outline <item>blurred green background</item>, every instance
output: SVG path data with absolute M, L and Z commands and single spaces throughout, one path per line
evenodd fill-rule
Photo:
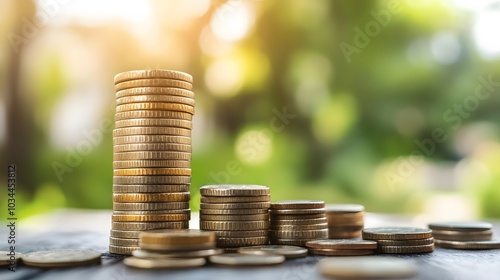
M 268 185 L 271 189 L 272 200 L 297 199 L 322 199 L 329 203 L 363 203 L 368 211 L 418 213 L 419 217 L 448 218 L 500 217 L 500 137 L 499 133 L 500 71 L 500 1 L 373 1 L 287 0 L 221 1 L 199 0 L 136 1 L 60 0 L 32 1 L 0 0 L 0 30 L 4 39 L 0 47 L 0 136 L 3 164 L 15 163 L 18 167 L 18 216 L 25 217 L 63 207 L 112 209 L 112 125 L 114 121 L 114 74 L 133 69 L 175 69 L 193 74 L 197 105 L 193 133 L 191 209 L 198 210 L 200 185 L 220 183 L 243 183 Z M 0 193 L 5 198 L 6 187 Z

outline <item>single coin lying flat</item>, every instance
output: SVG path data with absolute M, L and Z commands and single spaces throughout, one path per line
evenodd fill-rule
M 439 240 L 435 240 L 435 244 L 440 247 L 443 248 L 451 249 L 474 250 L 481 250 L 496 249 L 500 249 L 500 240 L 478 241 L 453 241 Z
M 282 255 L 248 255 L 233 253 L 225 254 L 213 256 L 209 257 L 210 262 L 216 264 L 234 266 L 250 266 L 269 265 L 273 265 L 282 263 L 285 261 L 285 257 Z
M 31 266 L 40 267 L 63 267 L 74 266 L 87 265 L 97 263 L 99 263 L 101 258 L 101 253 L 97 251 L 91 250 L 78 250 L 54 250 L 35 252 L 26 254 L 23 256 L 23 260 L 24 264 Z
M 172 258 L 160 259 L 143 259 L 135 257 L 129 257 L 124 260 L 124 264 L 131 267 L 147 269 L 168 268 L 183 268 L 203 266 L 206 262 L 205 258 L 176 259 Z
M 414 276 L 417 272 L 416 265 L 411 261 L 397 258 L 387 257 L 336 257 L 323 259 L 318 262 L 318 267 L 321 274 L 325 276 L 344 278 L 405 278 Z
M 238 248 L 237 252 L 241 254 L 252 255 L 282 255 L 286 258 L 296 258 L 303 257 L 307 256 L 308 250 L 305 248 L 296 246 L 278 245 L 263 245 L 259 246 L 255 246 L 243 247 Z

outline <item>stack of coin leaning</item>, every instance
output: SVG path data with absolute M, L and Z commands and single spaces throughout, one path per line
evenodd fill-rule
M 426 253 L 430 253 L 434 251 L 434 240 L 432 237 L 432 231 L 428 229 L 405 227 L 381 227 L 377 228 L 368 228 L 363 230 L 362 235 L 363 239 L 368 240 L 373 240 L 377 242 L 377 253 L 394 254 L 405 254 Z
M 329 239 L 347 239 L 360 237 L 362 230 L 364 226 L 364 206 L 356 204 L 330 204 L 326 206 L 326 214 L 328 222 L 329 231 Z
M 271 203 L 270 216 L 270 240 L 272 244 L 283 245 L 305 246 L 306 242 L 318 239 L 324 239 L 328 238 L 328 225 L 325 210 L 325 205 L 324 201 L 294 200 Z
M 139 70 L 120 73 L 115 76 L 116 100 L 115 130 L 113 132 L 113 166 L 114 170 L 113 185 L 113 208 L 110 253 L 129 254 L 134 250 L 138 249 L 139 233 L 144 230 L 161 229 L 184 229 L 188 227 L 190 217 L 189 202 L 190 198 L 189 187 L 191 180 L 190 162 L 191 158 L 191 137 L 192 119 L 194 112 L 194 94 L 192 90 L 192 76 L 182 72 L 167 70 Z
M 270 192 L 268 187 L 255 185 L 209 185 L 200 188 L 201 199 L 200 210 L 200 229 L 202 230 L 215 232 L 217 236 L 217 247 L 229 250 L 244 246 L 264 245 L 268 243 L 269 216 L 268 211 L 270 204 Z
M 435 239 L 435 244 L 440 247 L 452 249 L 467 249 L 471 250 L 488 249 L 496 249 L 500 248 L 500 240 L 492 240 L 493 233 L 492 230 L 492 224 L 484 222 L 443 222 L 441 223 L 432 223 L 428 225 L 431 230 L 432 228 L 433 235 Z

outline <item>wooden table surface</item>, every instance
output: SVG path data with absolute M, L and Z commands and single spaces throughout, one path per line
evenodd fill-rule
M 19 265 L 15 273 L 8 271 L 6 267 L 1 267 L 0 274 L 0 279 L 4 280 L 15 279 L 43 279 L 52 280 L 56 279 L 87 280 L 93 279 L 114 280 L 174 279 L 236 279 L 240 280 L 249 279 L 299 280 L 314 279 L 326 279 L 319 274 L 316 267 L 317 260 L 325 257 L 311 256 L 287 261 L 282 265 L 264 267 L 236 268 L 208 265 L 198 268 L 171 270 L 144 270 L 129 268 L 124 265 L 121 256 L 109 254 L 107 247 L 110 227 L 111 211 L 94 211 L 62 210 L 57 212 L 39 216 L 20 222 L 17 237 L 18 251 L 24 253 L 35 251 L 55 249 L 93 249 L 103 253 L 101 264 L 83 267 L 50 269 L 42 269 Z M 414 255 L 399 255 L 400 258 L 411 259 L 417 263 L 419 268 L 419 274 L 412 279 L 466 280 L 477 279 L 485 279 L 500 280 L 500 250 L 468 251 L 436 248 L 435 252 L 430 254 Z M 365 221 L 366 227 L 379 226 L 425 226 L 418 218 L 374 214 L 368 213 Z M 7 233 L 3 225 L 0 234 L 0 250 L 7 250 Z M 500 229 L 500 221 L 493 221 L 496 230 L 495 236 L 499 237 Z M 197 228 L 197 216 L 194 212 L 191 224 L 191 228 Z

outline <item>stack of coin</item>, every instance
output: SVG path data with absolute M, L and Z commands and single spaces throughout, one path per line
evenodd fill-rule
M 428 225 L 431 230 L 434 237 L 436 245 L 441 247 L 455 249 L 494 249 L 500 247 L 499 241 L 493 241 L 492 238 L 493 234 L 492 229 L 492 224 L 484 222 L 445 222 L 441 223 L 432 223 Z
M 138 236 L 140 240 L 139 245 L 141 249 L 132 251 L 133 257 L 125 259 L 124 263 L 129 266 L 141 268 L 175 268 L 200 266 L 206 264 L 206 258 L 223 253 L 222 249 L 216 249 L 215 234 L 210 232 L 205 232 L 198 230 L 155 230 L 143 232 Z
M 308 248 L 310 253 L 319 255 L 336 256 L 351 256 L 370 255 L 374 254 L 377 248 L 377 242 L 369 240 L 338 239 L 334 240 L 330 239 L 324 240 L 316 240 L 307 242 L 306 245 Z
M 134 249 L 138 249 L 138 236 L 141 231 L 156 229 L 187 229 L 190 217 L 189 202 L 190 198 L 189 187 L 191 180 L 190 162 L 191 158 L 191 137 L 192 119 L 194 112 L 194 94 L 192 90 L 192 78 L 189 74 L 168 70 L 138 70 L 121 73 L 115 76 L 115 83 L 117 103 L 113 136 L 114 151 L 113 204 L 112 228 L 109 248 L 111 253 L 130 254 Z
M 326 206 L 326 213 L 328 222 L 329 234 L 328 238 L 333 239 L 342 239 L 357 238 L 361 236 L 361 233 L 364 226 L 364 206 L 356 204 L 330 204 Z
M 328 238 L 328 225 L 326 217 L 325 206 L 324 201 L 292 200 L 271 203 L 270 216 L 270 239 L 272 244 L 282 245 L 305 246 L 306 242 L 318 239 L 324 239 Z
M 270 192 L 268 187 L 253 185 L 209 185 L 200 188 L 201 199 L 200 210 L 200 229 L 215 232 L 217 236 L 217 247 L 233 250 L 238 247 L 260 245 L 268 244 L 269 215 L 268 212 L 270 204 Z
M 377 250 L 378 253 L 393 254 L 403 254 L 430 253 L 434 251 L 434 241 L 432 237 L 432 231 L 428 229 L 415 228 L 409 227 L 382 227 L 378 228 L 368 228 L 363 230 L 362 235 L 363 239 L 368 240 L 373 240 L 378 243 Z

